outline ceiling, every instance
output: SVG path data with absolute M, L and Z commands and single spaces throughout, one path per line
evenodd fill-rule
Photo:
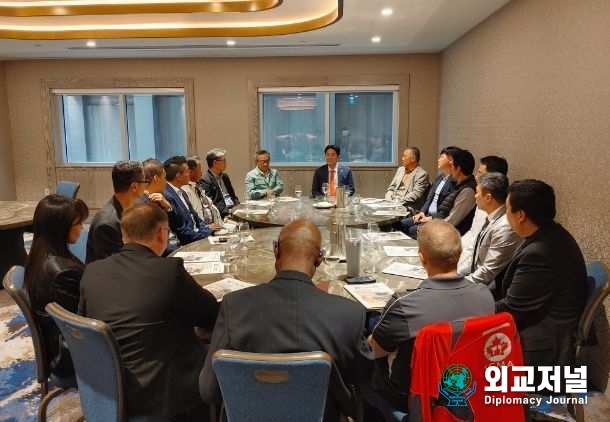
M 55 2 L 44 0 L 0 0 L 0 60 L 44 58 L 131 58 L 154 57 L 240 57 L 369 54 L 396 54 L 441 51 L 473 27 L 506 4 L 509 0 L 210 0 L 66 0 Z M 394 12 L 389 16 L 381 15 L 382 8 L 391 8 Z M 96 47 L 87 47 L 87 41 L 95 41 Z M 380 37 L 379 42 L 372 42 L 372 37 Z M 226 45 L 230 39 L 235 45 Z

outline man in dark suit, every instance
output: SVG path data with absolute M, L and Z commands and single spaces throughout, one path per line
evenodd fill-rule
M 95 215 L 92 221 L 87 240 L 86 263 L 101 259 L 119 251 L 123 245 L 120 228 L 120 221 L 123 211 L 134 205 L 143 195 L 148 182 L 144 174 L 142 163 L 137 161 L 119 161 L 112 167 L 112 179 L 114 195 Z
M 169 231 L 167 213 L 153 203 L 136 204 L 122 214 L 121 228 L 125 245 L 119 252 L 87 266 L 81 281 L 79 314 L 106 322 L 111 328 L 119 346 L 125 373 L 125 393 L 128 416 L 152 416 L 160 418 L 176 418 L 182 420 L 204 420 L 207 412 L 198 394 L 197 379 L 205 352 L 204 344 L 195 336 L 195 325 L 211 331 L 216 320 L 218 305 L 214 296 L 197 284 L 184 268 L 182 258 L 161 257 L 166 245 Z
M 460 149 L 456 147 L 450 146 L 445 148 L 440 152 L 437 165 L 440 172 L 429 191 L 426 200 L 419 213 L 403 219 L 399 222 L 395 223 L 395 228 L 415 238 L 418 225 L 432 218 L 444 218 L 439 208 L 440 205 L 453 189 L 452 167 L 453 163 L 453 154 Z
M 562 226 L 555 222 L 555 195 L 552 187 L 541 181 L 529 179 L 515 182 L 510 186 L 506 206 L 506 216 L 514 232 L 525 239 L 509 264 L 501 286 L 502 299 L 496 302 L 496 312 L 510 312 L 515 320 L 521 339 L 525 364 L 537 366 L 573 365 L 574 350 L 572 336 L 586 301 L 587 283 L 585 262 L 579 247 L 574 238 Z
M 326 404 L 325 421 L 338 421 L 341 412 L 354 417 L 355 406 L 351 385 L 369 378 L 373 366 L 372 353 L 364 335 L 365 313 L 361 305 L 342 297 L 331 295 L 319 289 L 312 283 L 311 278 L 322 261 L 321 236 L 316 226 L 306 220 L 297 220 L 285 225 L 274 245 L 276 276 L 270 282 L 228 294 L 224 296 L 205 364 L 200 376 L 200 391 L 205 402 L 216 403 L 220 397 L 219 387 L 212 367 L 211 356 L 214 351 L 221 349 L 266 353 L 280 353 L 314 351 L 325 351 L 333 357 L 333 367 Z
M 340 166 L 338 162 L 340 158 L 340 147 L 336 145 L 328 145 L 325 149 L 325 159 L 327 164 L 320 167 L 314 173 L 312 184 L 312 196 L 321 196 L 325 194 L 322 191 L 322 183 L 329 183 L 329 189 L 328 194 L 334 197 L 333 183 L 335 188 L 343 186 L 348 190 L 352 196 L 355 192 L 355 188 L 351 170 L 348 166 Z
M 204 190 L 207 196 L 210 197 L 223 218 L 227 216 L 231 213 L 231 209 L 239 204 L 239 201 L 232 186 L 229 176 L 225 172 L 227 164 L 226 154 L 225 150 L 216 148 L 208 152 L 206 156 L 206 161 L 208 166 L 208 170 L 202 177 L 200 181 L 200 185 Z
M 174 156 L 165 161 L 164 166 L 168 183 L 165 189 L 164 196 L 170 204 L 174 212 L 169 215 L 169 225 L 172 232 L 175 233 L 181 245 L 185 245 L 204 238 L 210 235 L 216 230 L 220 230 L 220 227 L 214 224 L 208 225 L 198 216 L 189 200 L 186 192 L 182 190 L 183 186 L 188 185 L 190 178 L 190 170 L 187 164 L 187 159 L 183 156 Z

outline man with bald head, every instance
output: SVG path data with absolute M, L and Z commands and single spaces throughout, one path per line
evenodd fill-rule
M 331 355 L 334 363 L 327 397 L 324 421 L 338 421 L 342 413 L 349 416 L 355 416 L 355 403 L 351 386 L 368 378 L 372 372 L 373 356 L 364 334 L 365 320 L 365 309 L 355 302 L 345 298 L 328 294 L 314 286 L 311 278 L 322 261 L 321 236 L 318 228 L 309 221 L 297 220 L 285 225 L 273 245 L 273 251 L 276 258 L 276 275 L 270 282 L 228 294 L 223 298 L 206 361 L 199 379 L 200 392 L 205 402 L 214 403 L 220 401 L 220 391 L 212 366 L 212 353 L 220 348 L 248 352 L 271 353 L 284 353 L 314 351 L 325 351 Z

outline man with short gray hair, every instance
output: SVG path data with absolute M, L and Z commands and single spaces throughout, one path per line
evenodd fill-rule
M 476 238 L 471 262 L 458 268 L 459 273 L 471 281 L 489 285 L 490 290 L 495 291 L 496 285 L 496 278 L 501 281 L 504 275 L 504 271 L 515 251 L 521 245 L 522 240 L 511 228 L 507 221 L 505 201 L 508 195 L 509 180 L 504 174 L 495 172 L 481 174 L 477 178 L 475 200 L 478 208 L 486 212 L 487 217 L 480 232 Z
M 377 358 L 388 357 L 389 373 L 379 374 L 382 380 L 381 395 L 395 409 L 406 411 L 407 399 L 411 382 L 410 375 L 411 356 L 416 335 L 421 328 L 432 323 L 449 321 L 494 313 L 494 300 L 487 286 L 472 283 L 457 274 L 457 264 L 461 251 L 461 242 L 459 233 L 453 225 L 440 219 L 432 219 L 420 228 L 418 235 L 419 256 L 429 278 L 422 281 L 417 289 L 395 293 L 386 305 L 381 317 L 368 340 Z
M 270 153 L 265 150 L 256 151 L 255 158 L 256 167 L 247 173 L 245 180 L 245 187 L 246 193 L 252 199 L 259 199 L 277 196 L 283 192 L 283 182 L 279 174 L 278 170 L 270 168 Z
M 418 147 L 410 146 L 404 150 L 401 160 L 403 165 L 398 168 L 392 181 L 386 191 L 385 196 L 385 200 L 391 200 L 396 196 L 401 198 L 404 206 L 409 206 L 414 207 L 417 211 L 421 208 L 426 198 L 426 195 L 430 186 L 429 177 L 428 173 L 419 165 L 420 153 Z
M 227 216 L 231 213 L 231 209 L 239 204 L 239 201 L 232 186 L 229 176 L 225 172 L 227 164 L 226 154 L 226 150 L 216 148 L 209 151 L 206 156 L 206 161 L 208 166 L 208 170 L 201 178 L 200 183 L 206 193 L 212 200 L 223 218 Z

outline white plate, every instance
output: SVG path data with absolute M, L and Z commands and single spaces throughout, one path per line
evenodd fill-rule
M 315 202 L 317 203 L 313 203 L 312 205 L 314 208 L 323 209 L 333 208 L 334 206 L 335 205 L 329 202 Z
M 220 236 L 228 234 L 228 230 L 226 229 L 221 229 L 217 231 L 212 235 L 216 236 Z
M 283 197 L 276 197 L 275 200 L 279 202 L 289 202 L 298 201 L 298 198 L 291 197 L 287 196 Z

